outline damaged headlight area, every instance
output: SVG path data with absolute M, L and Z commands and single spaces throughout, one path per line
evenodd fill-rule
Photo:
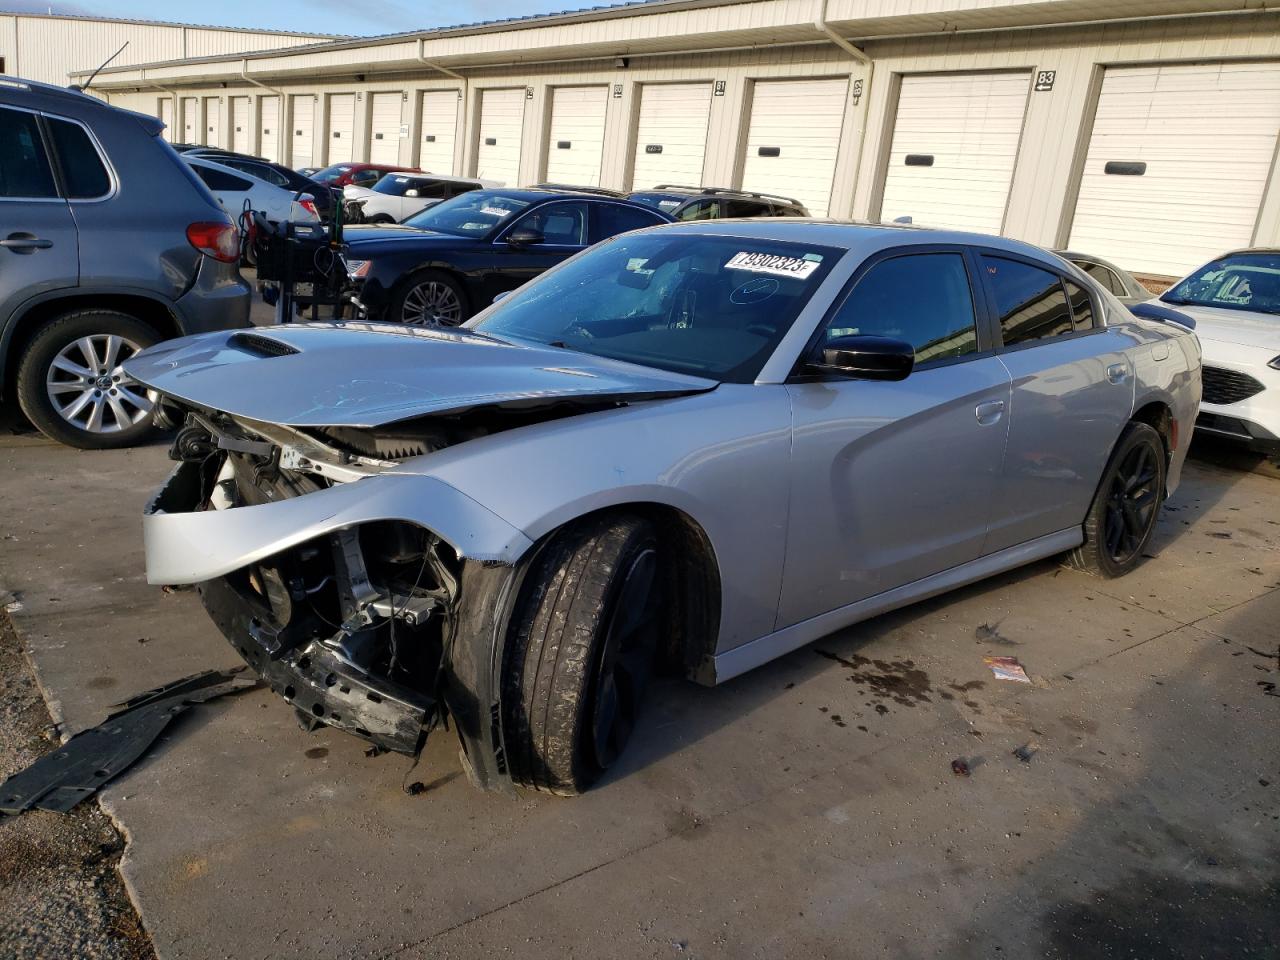
M 462 562 L 455 550 L 435 533 L 407 521 L 377 520 L 312 538 L 197 586 L 204 603 L 215 622 L 248 663 L 310 725 L 322 723 L 353 732 L 384 749 L 416 754 L 427 731 L 442 717 L 438 693 L 445 647 L 456 616 Z M 184 464 L 155 505 L 160 512 L 230 511 L 304 496 L 378 471 L 385 462 L 334 449 L 285 428 L 265 425 L 255 430 L 235 420 L 192 413 L 176 440 L 171 454 Z

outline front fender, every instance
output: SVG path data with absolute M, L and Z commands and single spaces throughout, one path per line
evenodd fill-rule
M 276 503 L 195 512 L 202 498 L 198 463 L 181 463 L 145 509 L 143 523 L 148 582 L 155 584 L 191 584 L 216 578 L 299 544 L 337 530 L 379 520 L 401 520 L 429 529 L 448 543 L 463 558 L 485 564 L 513 565 L 533 543 L 529 537 L 454 487 L 436 478 L 401 474 L 381 474 Z

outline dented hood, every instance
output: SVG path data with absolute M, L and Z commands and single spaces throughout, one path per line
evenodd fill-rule
M 717 382 L 601 358 L 565 349 L 512 343 L 464 330 L 445 330 L 362 323 L 293 325 L 210 333 L 169 341 L 148 349 L 125 363 L 128 374 L 148 387 L 191 404 L 258 421 L 299 426 L 372 427 L 419 416 L 455 412 L 481 406 L 581 399 L 647 399 L 712 390 Z

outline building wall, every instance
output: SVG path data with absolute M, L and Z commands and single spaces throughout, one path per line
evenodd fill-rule
M 528 184 L 543 179 L 552 87 L 600 83 L 609 85 L 601 184 L 622 189 L 652 185 L 630 183 L 641 84 L 669 81 L 725 81 L 724 95 L 712 98 L 703 184 L 736 187 L 740 182 L 752 84 L 763 79 L 837 77 L 862 82 L 862 97 L 848 99 L 831 197 L 830 215 L 875 218 L 879 211 L 899 84 L 903 75 L 991 70 L 1056 71 L 1052 91 L 1028 93 L 1023 132 L 1004 219 L 1004 234 L 1046 246 L 1066 244 L 1101 77 L 1107 66 L 1209 60 L 1280 60 L 1280 12 L 1244 16 L 1203 17 L 1089 26 L 1002 30 L 998 32 L 869 41 L 863 47 L 875 64 L 870 70 L 833 43 L 791 43 L 730 52 L 632 56 L 622 69 L 612 59 L 465 69 L 466 80 L 453 79 L 427 67 L 365 80 L 271 82 L 285 94 L 310 93 L 317 97 L 313 163 L 325 161 L 325 94 L 340 92 L 356 93 L 356 159 L 367 158 L 371 92 L 403 92 L 400 162 L 412 166 L 418 156 L 420 91 L 427 89 L 461 90 L 463 94 L 454 170 L 474 173 L 480 92 L 487 88 L 528 88 L 519 181 Z M 1274 170 L 1260 209 L 1254 241 L 1280 245 L 1280 178 Z M 179 92 L 204 97 L 252 93 L 255 113 L 262 90 L 229 82 L 227 88 L 194 85 Z M 157 93 L 111 93 L 111 102 L 157 114 Z M 330 69 L 351 76 L 352 63 L 367 60 L 367 52 L 356 49 L 326 54 L 347 61 Z
M 333 38 L 326 37 L 113 20 L 101 20 L 0 13 L 0 55 L 5 61 L 5 75 L 65 86 L 71 71 L 95 69 L 125 43 L 129 44 L 112 65 L 142 64 L 164 60 L 289 47 Z

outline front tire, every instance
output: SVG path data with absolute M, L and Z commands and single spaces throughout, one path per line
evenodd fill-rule
M 1111 455 L 1084 523 L 1085 542 L 1070 554 L 1071 565 L 1104 578 L 1115 578 L 1125 575 L 1138 565 L 1152 538 L 1165 492 L 1167 457 L 1162 437 L 1154 428 L 1142 422 L 1130 422 L 1122 434 Z
M 393 299 L 386 317 L 390 322 L 422 326 L 442 326 L 451 327 L 459 325 L 471 316 L 469 301 L 461 285 L 452 277 L 440 271 L 426 270 L 411 275 L 400 287 Z
M 623 750 L 634 727 L 646 686 L 653 670 L 659 635 L 659 546 L 652 524 L 637 516 L 620 514 L 595 518 L 569 527 L 554 536 L 533 562 L 512 618 L 503 671 L 503 722 L 510 773 L 516 782 L 547 792 L 570 796 L 584 791 L 604 773 Z
M 125 360 L 162 339 L 152 327 L 129 315 L 111 310 L 83 310 L 62 315 L 39 332 L 26 347 L 20 362 L 16 380 L 18 401 L 24 413 L 45 436 L 80 449 L 108 449 L 135 445 L 151 435 L 154 403 L 142 387 L 126 375 L 121 366 Z

